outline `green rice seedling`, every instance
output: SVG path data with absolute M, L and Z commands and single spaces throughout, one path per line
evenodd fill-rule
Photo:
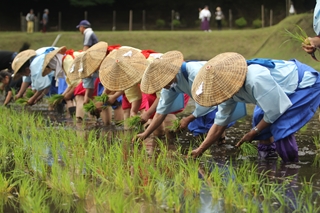
M 94 101 L 90 100 L 89 102 L 83 105 L 84 111 L 89 113 L 92 114 L 94 113 L 96 109 Z
M 285 29 L 285 33 L 290 38 L 284 42 L 284 43 L 291 40 L 299 42 L 301 44 L 310 45 L 310 41 L 307 34 L 300 26 L 296 25 L 297 29 L 298 27 L 298 33 L 297 31 L 293 32 L 288 31 L 290 30 Z M 314 52 L 310 54 L 313 59 L 319 62 L 319 61 L 316 57 Z
M 26 98 L 20 98 L 18 99 L 14 102 L 20 105 L 26 105 L 28 101 L 28 99 Z
M 64 96 L 60 94 L 55 94 L 51 95 L 48 99 L 47 97 L 48 103 L 49 105 L 53 107 L 55 107 L 59 104 L 62 103 L 62 102 L 64 98 Z
M 14 98 L 16 94 L 16 89 L 15 88 L 11 88 L 12 96 Z
M 300 44 L 302 43 L 306 44 L 310 44 L 310 41 L 308 39 L 308 35 L 306 33 L 300 26 L 296 25 L 297 29 L 298 27 L 298 33 L 297 31 L 293 32 L 290 31 L 286 29 L 285 30 L 286 35 L 289 37 L 289 40 L 286 41 L 288 41 L 291 40 L 299 42 Z
M 30 98 L 36 93 L 30 88 L 29 88 L 26 90 L 25 97 L 29 99 Z
M 104 93 L 100 96 L 95 96 L 94 99 L 96 102 L 100 102 L 105 103 L 108 101 L 108 95 Z
M 253 144 L 249 142 L 244 142 L 239 148 L 239 155 L 246 156 L 257 156 L 258 154 L 258 150 L 256 146 L 256 145 Z
M 48 198 L 47 190 L 46 186 L 39 183 L 28 178 L 23 178 L 20 183 L 19 186 L 18 198 L 20 209 L 24 211 L 25 212 L 33 212 L 42 213 L 50 212 L 50 208 L 49 207 L 46 203 L 46 199 Z
M 6 205 L 13 206 L 14 202 L 15 202 L 15 198 L 12 194 L 16 192 L 16 183 L 13 183 L 13 177 L 7 178 L 1 173 L 0 174 L 0 202 L 1 202 L 0 206 L 2 206 L 2 207 Z
M 320 154 L 319 153 L 315 155 L 313 162 L 311 165 L 313 167 L 320 168 Z
M 316 147 L 316 151 L 319 152 L 320 152 L 320 135 L 318 136 L 314 136 L 313 139 L 314 144 Z
M 167 127 L 170 131 L 176 132 L 180 126 L 180 119 L 179 118 L 175 119 L 172 123 L 172 125 Z
M 124 120 L 124 124 L 129 128 L 135 128 L 140 129 L 142 125 L 141 124 L 141 120 L 139 115 L 134 115 L 136 116 L 132 116 Z

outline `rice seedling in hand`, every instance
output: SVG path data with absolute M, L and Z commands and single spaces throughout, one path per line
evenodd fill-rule
M 14 102 L 20 105 L 26 105 L 28 101 L 28 99 L 26 98 L 20 98 L 18 99 Z
M 29 88 L 26 90 L 26 96 L 25 94 L 26 98 L 30 99 L 28 98 L 30 98 L 35 94 L 33 90 Z
M 98 119 L 100 116 L 100 114 L 97 109 L 95 105 L 95 102 L 92 100 L 90 100 L 89 103 L 83 105 L 84 111 L 90 113 L 92 115 L 97 117 Z
M 258 150 L 256 146 L 253 144 L 248 142 L 244 142 L 239 148 L 239 154 L 243 156 L 256 156 L 258 154 Z
M 100 96 L 95 96 L 94 99 L 95 101 L 100 102 L 106 103 L 108 100 L 108 95 L 104 93 L 105 94 L 103 94 Z
M 179 129 L 180 125 L 180 119 L 178 118 L 173 121 L 171 126 L 168 126 L 168 129 L 173 132 L 175 132 Z
M 310 45 L 310 40 L 307 38 L 309 37 L 306 33 L 300 26 L 296 25 L 297 29 L 298 27 L 298 33 L 297 31 L 293 32 L 289 31 L 290 30 L 285 29 L 286 35 L 289 36 L 289 39 L 284 42 L 286 42 L 291 40 L 299 42 L 301 44 Z M 310 54 L 313 59 L 317 61 L 319 61 L 316 57 L 314 52 Z
M 128 118 L 125 121 L 124 119 L 124 123 L 128 126 L 127 127 L 131 128 L 138 127 L 140 130 L 141 124 L 141 120 L 139 115 L 134 115 L 136 116 L 132 116 Z
M 55 94 L 51 96 L 48 98 L 48 104 L 53 107 L 55 107 L 63 101 L 64 97 L 63 95 L 59 94 Z

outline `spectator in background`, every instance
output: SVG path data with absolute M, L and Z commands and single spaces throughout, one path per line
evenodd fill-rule
M 34 9 L 30 9 L 30 12 L 26 15 L 27 27 L 27 33 L 33 33 L 34 29 L 34 25 L 35 17 L 33 10 Z
M 210 24 L 211 12 L 209 11 L 208 6 L 205 6 L 204 9 L 199 8 L 199 19 L 201 19 L 201 29 L 206 32 L 210 32 L 211 31 L 210 28 Z
M 217 7 L 216 10 L 215 14 L 215 18 L 217 25 L 218 30 L 222 30 L 222 20 L 224 17 L 224 16 L 223 12 L 222 12 L 220 7 Z
M 49 11 L 50 10 L 46 9 L 45 8 L 44 13 L 42 17 L 42 31 L 43 33 L 47 32 L 47 28 L 49 19 L 48 13 L 49 15 Z
M 84 35 L 83 50 L 84 51 L 86 50 L 95 44 L 98 43 L 98 39 L 91 27 L 91 26 L 90 22 L 86 20 L 82 20 L 77 27 L 81 33 L 82 34 Z

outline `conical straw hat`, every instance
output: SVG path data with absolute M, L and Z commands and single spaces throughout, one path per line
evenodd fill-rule
M 36 56 L 36 51 L 31 49 L 29 49 L 24 51 L 23 51 L 18 54 L 17 55 L 14 59 L 12 63 L 12 68 L 14 72 L 14 76 L 13 79 L 16 80 L 22 77 L 18 72 L 23 65 L 29 60 L 33 57 Z
M 159 58 L 155 58 L 149 65 L 143 75 L 141 82 L 141 91 L 147 94 L 152 94 L 160 90 L 173 80 L 176 75 L 179 71 L 183 62 L 183 56 L 181 52 L 177 51 L 170 51 L 162 55 L 159 55 Z
M 99 76 L 100 80 L 104 87 L 112 91 L 121 91 L 125 90 L 138 83 L 139 83 L 146 68 L 148 63 L 145 57 L 141 52 L 136 49 L 132 48 L 120 48 L 120 49 L 113 51 L 105 58 L 100 67 Z
M 88 77 L 96 71 L 97 71 L 100 66 L 101 63 L 106 56 L 108 44 L 105 42 L 102 41 L 97 43 L 85 51 L 84 55 L 82 57 L 82 66 L 83 70 L 78 70 L 80 75 L 80 78 L 86 78 Z
M 79 54 L 75 55 L 75 57 L 69 69 L 70 70 L 66 70 L 67 76 L 67 78 L 71 81 L 73 81 L 81 78 L 78 69 L 79 71 L 79 67 L 83 65 L 82 60 L 82 56 L 84 56 L 85 52 L 79 52 Z M 82 67 L 81 69 L 83 69 Z
M 60 53 L 61 54 L 65 54 L 65 53 L 67 50 L 68 49 L 64 46 L 61 47 L 56 49 L 50 52 L 45 55 L 44 62 L 42 66 L 42 76 L 44 76 L 48 75 L 51 71 L 51 69 L 45 69 L 50 62 L 56 54 Z
M 228 53 L 223 53 L 216 56 L 207 62 L 200 70 L 196 76 L 193 83 L 192 88 L 192 96 L 195 101 L 199 104 L 206 107 L 214 106 L 219 104 L 225 101 L 233 96 L 243 85 L 246 77 L 247 69 L 247 64 L 245 58 L 241 55 L 237 53 L 231 52 L 226 52 Z

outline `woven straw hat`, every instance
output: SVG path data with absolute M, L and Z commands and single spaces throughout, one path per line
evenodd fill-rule
M 86 78 L 88 77 L 96 71 L 97 71 L 101 63 L 106 56 L 108 44 L 105 42 L 102 41 L 97 43 L 85 51 L 84 55 L 82 57 L 82 62 L 81 60 L 82 65 L 80 64 L 80 68 L 82 66 L 83 70 L 81 71 L 78 70 L 80 75 L 80 78 Z
M 16 80 L 22 77 L 18 72 L 23 65 L 29 60 L 33 57 L 36 56 L 36 51 L 31 49 L 30 49 L 23 51 L 18 54 L 17 55 L 14 59 L 12 63 L 12 68 L 14 71 L 14 78 L 12 79 Z
M 113 51 L 105 58 L 100 67 L 99 76 L 100 80 L 104 87 L 112 91 L 121 91 L 125 90 L 138 83 L 139 83 L 146 68 L 148 63 L 144 55 L 139 51 L 135 49 L 131 48 L 123 48 Z
M 152 94 L 160 90 L 173 80 L 176 75 L 179 71 L 183 62 L 183 56 L 181 52 L 177 51 L 169 51 L 162 55 L 163 56 L 159 55 L 159 58 L 155 58 L 149 65 L 143 75 L 141 82 L 141 91 L 147 94 Z
M 245 58 L 241 55 L 237 53 L 231 52 L 226 52 L 228 53 L 223 53 L 216 56 L 207 62 L 200 70 L 196 76 L 193 83 L 192 88 L 192 96 L 195 101 L 199 104 L 206 107 L 214 106 L 219 104 L 225 101 L 233 96 L 243 86 L 248 68 Z
M 84 56 L 85 52 L 79 52 L 79 54 L 73 56 L 75 56 L 75 57 L 69 69 L 70 70 L 66 70 L 67 76 L 67 78 L 71 81 L 73 81 L 81 78 L 78 69 L 79 71 L 79 69 L 82 64 L 81 61 L 82 63 L 82 57 Z
M 67 50 L 68 49 L 64 46 L 61 47 L 56 49 L 50 52 L 45 55 L 44 62 L 42 66 L 42 76 L 44 76 L 48 75 L 51 71 L 51 69 L 45 69 L 50 62 L 56 54 L 60 53 L 61 54 L 65 54 L 65 53 Z

